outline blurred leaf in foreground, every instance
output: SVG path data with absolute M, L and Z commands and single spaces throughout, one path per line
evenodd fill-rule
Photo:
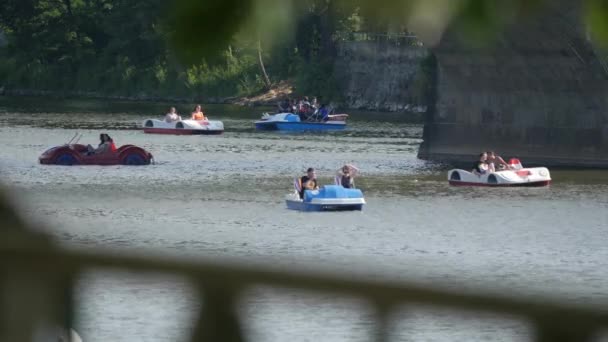
M 585 19 L 590 29 L 594 41 L 600 45 L 603 49 L 608 49 L 608 1 L 604 0 L 586 0 L 585 5 Z
M 219 57 L 220 53 L 226 50 L 231 40 L 249 18 L 253 7 L 252 0 L 174 0 L 168 6 L 168 15 L 166 21 L 166 29 L 174 53 L 184 62 L 192 64 L 200 62 L 201 58 L 212 59 Z

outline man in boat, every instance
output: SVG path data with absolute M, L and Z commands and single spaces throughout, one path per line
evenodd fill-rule
M 317 111 L 316 114 L 317 119 L 322 122 L 327 122 L 329 118 L 329 114 L 330 110 L 325 104 L 321 104 L 321 105 Z
M 488 151 L 487 154 L 487 158 L 486 163 L 488 164 L 490 172 L 494 172 L 498 169 L 499 170 L 505 170 L 510 168 L 510 166 L 505 162 L 503 158 L 497 155 L 496 155 L 494 151 Z
M 313 97 L 313 99 L 311 103 L 311 106 L 313 110 L 317 110 L 319 107 L 319 102 L 317 98 L 318 97 Z
M 307 190 L 314 190 L 319 189 L 314 168 L 311 167 L 307 169 L 307 174 L 301 177 L 300 180 L 300 198 L 304 199 L 304 191 Z
M 176 109 L 175 107 L 171 107 L 169 111 L 166 115 L 165 117 L 165 121 L 168 123 L 170 123 L 181 120 L 181 116 L 180 116 L 176 113 Z
M 487 152 L 483 152 L 479 155 L 479 159 L 474 165 L 472 172 L 477 175 L 480 176 L 489 172 L 489 167 L 487 163 Z
M 278 113 L 287 113 L 291 112 L 291 99 L 287 98 L 284 99 L 278 103 Z

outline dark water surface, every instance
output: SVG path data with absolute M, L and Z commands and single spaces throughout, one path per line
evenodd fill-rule
M 608 303 L 608 174 L 604 171 L 552 171 L 554 183 L 548 188 L 495 189 L 455 188 L 447 185 L 445 167 L 416 159 L 423 127 L 395 114 L 358 113 L 352 116 L 347 131 L 321 134 L 285 134 L 254 132 L 252 123 L 264 109 L 207 105 L 207 116 L 224 122 L 226 133 L 221 136 L 175 136 L 147 135 L 136 129 L 144 119 L 161 115 L 168 104 L 116 103 L 84 100 L 0 99 L 0 172 L 24 215 L 69 248 L 101 248 L 126 253 L 149 253 L 197 259 L 235 261 L 298 270 L 322 270 L 397 281 L 414 281 L 449 289 L 468 290 L 483 288 L 502 294 L 528 293 L 554 297 L 576 304 Z M 189 334 L 191 322 L 201 301 L 184 279 L 92 272 L 81 279 L 78 327 L 85 341 L 178 341 Z M 373 315 L 363 302 L 285 290 L 257 288 L 243 299 L 242 310 L 247 333 L 253 341 L 369 341 Z M 525 323 L 512 319 L 418 308 L 394 319 L 394 341 L 528 341 L 531 332 Z M 364 190 L 368 204 L 362 213 L 303 213 L 285 210 L 283 199 L 295 177 L 309 166 L 316 166 L 322 183 L 329 183 L 337 167 L 350 161 L 362 169 L 356 185 Z M 100 131 L 109 133 L 119 145 L 130 143 L 144 147 L 154 155 L 157 163 L 148 167 L 42 166 L 36 159 L 47 147 L 64 143 L 77 132 L 84 134 L 81 142 L 95 144 Z M 186 113 L 190 106 L 178 106 L 178 111 Z

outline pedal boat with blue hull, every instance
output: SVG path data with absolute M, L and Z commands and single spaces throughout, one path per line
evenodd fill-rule
M 351 189 L 345 188 L 340 185 L 327 185 L 317 190 L 305 190 L 303 200 L 296 191 L 286 196 L 286 204 L 288 209 L 303 211 L 361 211 L 365 203 L 366 203 L 361 190 L 357 189 Z
M 299 115 L 291 113 L 281 113 L 271 115 L 265 112 L 261 119 L 255 122 L 255 127 L 257 130 L 278 131 L 293 131 L 297 132 L 308 131 L 320 131 L 343 130 L 346 126 L 346 119 L 349 114 L 343 114 L 329 115 L 327 121 L 308 120 L 302 121 Z

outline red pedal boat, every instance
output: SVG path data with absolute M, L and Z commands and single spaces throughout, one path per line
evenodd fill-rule
M 152 162 L 153 158 L 152 154 L 142 148 L 132 145 L 124 145 L 114 151 L 109 151 L 97 154 L 89 154 L 87 146 L 80 144 L 68 144 L 54 147 L 53 147 L 44 152 L 39 158 L 40 164 L 71 165 L 148 165 Z

